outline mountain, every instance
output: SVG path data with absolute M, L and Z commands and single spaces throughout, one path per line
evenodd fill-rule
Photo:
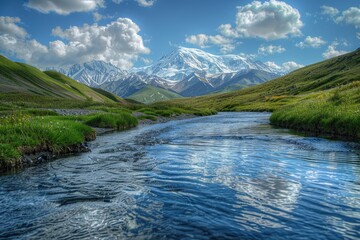
M 69 77 L 74 79 L 89 86 L 96 87 L 106 82 L 114 81 L 128 74 L 127 72 L 122 70 L 115 66 L 110 63 L 98 60 L 94 60 L 92 61 L 80 64 L 76 64 L 71 66 L 67 68 L 48 68 L 48 70 L 55 70 L 68 76 Z
M 357 90 L 357 93 L 344 95 L 344 102 L 349 101 L 354 101 L 360 104 L 360 49 L 353 52 L 331 59 L 301 68 L 286 75 L 259 85 L 228 93 L 204 96 L 192 99 L 174 100 L 175 104 L 184 104 L 199 108 L 212 108 L 221 111 L 249 111 L 260 110 L 273 111 L 285 106 L 292 104 L 304 104 L 310 101 L 318 102 L 326 100 L 331 101 L 338 98 L 338 93 L 341 97 L 342 92 Z
M 184 79 L 193 73 L 197 73 L 198 76 L 205 77 L 216 74 L 231 73 L 250 69 L 266 71 L 272 73 L 279 74 L 279 69 L 274 69 L 261 62 L 252 60 L 246 57 L 238 55 L 214 55 L 198 49 L 179 47 L 167 55 L 161 58 L 158 62 L 146 67 L 135 69 L 132 71 L 142 71 L 149 75 L 155 75 L 165 79 L 180 81 Z
M 270 72 L 259 70 L 249 69 L 247 70 L 243 70 L 238 72 L 218 74 L 207 77 L 202 77 L 196 73 L 191 74 L 181 81 L 176 84 L 172 89 L 178 93 L 183 96 L 189 97 L 194 96 L 199 96 L 211 93 L 220 92 L 224 92 L 241 89 L 242 88 L 259 84 L 263 83 L 271 79 L 278 77 L 278 75 Z
M 150 76 L 143 73 L 140 74 L 132 73 L 121 77 L 117 81 L 105 82 L 99 86 L 100 88 L 113 93 L 119 96 L 123 97 L 127 97 L 131 95 L 148 86 L 152 86 L 157 88 L 170 89 L 175 84 L 170 81 L 160 78 L 156 76 Z
M 98 87 L 122 97 L 127 97 L 148 86 L 165 89 L 179 94 L 183 96 L 198 96 L 211 93 L 235 90 L 261 83 L 277 77 L 283 73 L 278 69 L 272 68 L 265 64 L 259 61 L 254 61 L 249 58 L 238 55 L 216 55 L 208 53 L 202 50 L 191 48 L 178 47 L 169 54 L 163 57 L 157 62 L 149 66 L 133 69 L 129 72 L 123 71 L 111 64 L 101 61 L 93 61 L 81 64 L 77 64 L 72 66 L 67 69 L 56 69 L 68 76 L 88 85 Z
M 47 71 L 43 72 L 32 66 L 26 64 L 14 62 L 0 55 L 0 93 L 21 93 L 30 95 L 43 96 L 80 100 L 87 100 L 91 99 L 97 102 L 109 102 L 120 101 L 120 98 L 107 92 L 107 96 L 96 91 L 87 86 L 76 81 L 60 73 L 53 71 Z
M 160 101 L 168 100 L 176 98 L 182 98 L 182 96 L 178 94 L 164 89 L 151 86 L 147 85 L 140 90 L 133 94 L 128 97 L 127 98 L 127 99 L 131 99 L 142 103 L 149 104 Z

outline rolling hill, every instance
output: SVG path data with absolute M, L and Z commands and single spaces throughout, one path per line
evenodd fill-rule
M 106 102 L 116 102 L 123 101 L 122 99 L 110 93 L 104 94 L 74 80 L 60 73 L 53 71 L 47 71 L 43 72 L 36 68 L 27 64 L 14 62 L 0 55 L 0 93 L 5 94 L 21 94 L 57 98 L 80 100 L 88 100 L 105 103 Z
M 151 86 L 145 86 L 145 87 L 133 94 L 128 97 L 127 99 L 131 99 L 142 103 L 148 104 L 160 101 L 168 100 L 176 98 L 182 98 L 182 96 L 176 93 L 164 89 Z

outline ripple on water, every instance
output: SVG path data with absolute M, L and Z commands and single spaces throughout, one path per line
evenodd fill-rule
M 291 135 L 287 130 L 271 128 L 268 124 L 269 113 L 223 113 L 215 116 L 170 122 L 103 136 L 91 144 L 92 152 L 63 159 L 25 170 L 19 173 L 0 177 L 0 238 L 25 239 L 128 239 L 177 239 L 181 238 L 202 239 L 217 238 L 228 239 L 355 239 L 360 238 L 360 173 L 359 148 L 357 144 Z

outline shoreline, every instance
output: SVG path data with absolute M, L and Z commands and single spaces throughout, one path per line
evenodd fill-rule
M 68 146 L 58 153 L 53 152 L 45 149 L 39 149 L 39 151 L 35 151 L 30 153 L 23 154 L 20 160 L 20 164 L 16 168 L 9 170 L 4 170 L 0 169 L 0 174 L 5 174 L 18 171 L 23 169 L 29 167 L 35 166 L 44 163 L 49 162 L 69 156 L 83 153 L 92 151 L 88 146 L 88 143 L 95 140 L 99 136 L 114 133 L 119 131 L 113 128 L 93 128 L 95 132 L 94 136 L 90 139 L 86 139 L 86 141 L 81 143 Z M 163 117 L 159 116 L 156 121 L 145 119 L 139 120 L 137 127 L 142 127 L 156 124 L 163 123 L 175 120 L 180 120 L 193 118 L 200 117 L 195 115 L 189 114 L 180 114 L 182 115 L 167 117 Z M 78 110 L 63 111 L 61 109 L 63 115 L 70 115 L 78 112 Z

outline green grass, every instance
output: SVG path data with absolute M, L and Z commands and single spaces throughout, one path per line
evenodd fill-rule
M 163 89 L 151 86 L 147 86 L 128 97 L 128 99 L 130 99 L 146 104 L 150 104 L 155 102 L 167 100 L 177 98 L 183 98 L 182 96 L 176 93 Z
M 95 131 L 90 127 L 113 128 L 119 130 L 124 130 L 135 126 L 139 123 L 136 118 L 132 116 L 127 112 L 115 113 L 99 113 L 81 116 L 59 116 L 54 112 L 48 110 L 30 109 L 25 110 L 0 112 L 0 171 L 4 171 L 19 167 L 21 167 L 21 157 L 25 154 L 29 154 L 44 151 L 48 151 L 56 154 L 68 153 L 71 146 L 95 139 Z
M 2 171 L 7 170 L 21 166 L 21 157 L 23 154 L 27 154 L 44 151 L 49 151 L 58 154 L 66 152 L 69 147 L 70 146 L 84 142 L 84 141 L 94 139 L 94 132 L 92 128 L 80 122 L 62 119 L 58 117 L 50 116 L 34 116 L 19 114 L 13 114 L 15 115 L 4 116 L 0 118 L 0 168 Z
M 273 113 L 270 119 L 272 124 L 305 132 L 312 133 L 316 135 L 324 135 L 336 138 L 355 140 L 360 140 L 360 82 L 354 82 L 344 86 L 336 88 L 298 103 L 286 107 Z
M 131 115 L 127 113 L 99 113 L 101 114 L 96 114 L 90 115 L 83 117 L 84 123 L 88 125 L 93 127 L 108 128 L 114 128 L 118 130 L 123 130 L 128 129 L 134 127 L 138 124 L 137 118 L 136 118 Z

